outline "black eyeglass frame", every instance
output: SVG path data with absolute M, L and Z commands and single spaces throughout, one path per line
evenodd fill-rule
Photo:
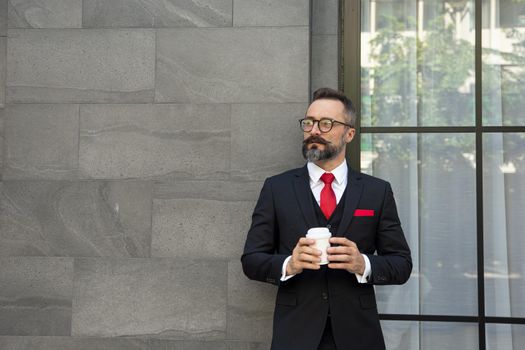
M 302 131 L 305 132 L 310 132 L 314 127 L 316 122 L 318 125 L 318 129 L 323 133 L 327 133 L 331 131 L 335 123 L 343 125 L 353 129 L 356 129 L 351 125 L 347 124 L 334 119 L 328 118 L 322 118 L 318 120 L 314 119 L 310 117 L 305 117 L 307 118 L 303 118 L 299 119 L 299 123 Z M 320 126 L 320 122 L 323 121 L 327 121 L 325 120 L 331 121 L 331 128 L 325 131 L 321 130 Z M 303 125 L 303 121 L 305 120 L 311 120 L 313 123 L 311 129 L 307 130 L 304 130 Z

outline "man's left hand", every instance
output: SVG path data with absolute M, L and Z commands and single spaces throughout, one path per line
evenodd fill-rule
M 334 269 L 344 269 L 352 273 L 363 274 L 365 270 L 365 261 L 356 244 L 344 237 L 330 237 L 330 243 L 337 246 L 329 247 L 327 250 L 329 263 L 327 267 Z

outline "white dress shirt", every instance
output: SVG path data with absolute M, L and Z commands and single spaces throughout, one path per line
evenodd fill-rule
M 341 164 L 331 171 L 335 178 L 332 184 L 332 188 L 335 194 L 337 204 L 338 204 L 347 186 L 348 174 L 348 169 L 346 161 L 345 159 Z M 312 192 L 316 201 L 320 206 L 320 200 L 321 192 L 324 186 L 324 182 L 320 178 L 326 171 L 312 162 L 308 162 L 307 167 L 310 181 L 309 181 Z M 371 273 L 371 268 L 369 259 L 364 253 L 363 255 L 365 262 L 365 270 L 363 275 L 355 274 L 359 283 L 366 283 Z M 295 275 L 286 275 L 286 268 L 291 256 L 290 256 L 283 262 L 281 281 L 285 281 L 293 277 Z

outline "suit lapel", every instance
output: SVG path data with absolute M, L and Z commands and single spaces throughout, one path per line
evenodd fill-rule
M 307 227 L 315 227 L 319 225 L 316 222 L 316 216 L 315 211 L 311 197 L 312 196 L 309 181 L 309 177 L 308 172 L 306 164 L 304 167 L 299 169 L 294 180 L 294 187 L 297 200 L 305 221 L 307 223 Z
M 357 207 L 362 193 L 363 188 L 361 181 L 361 176 L 355 172 L 349 167 L 348 170 L 348 180 L 346 190 L 344 208 L 344 212 L 339 226 L 336 233 L 336 236 L 343 236 L 352 221 L 354 212 Z

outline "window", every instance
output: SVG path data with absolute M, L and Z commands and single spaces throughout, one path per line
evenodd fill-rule
M 350 151 L 350 163 L 366 173 L 386 179 L 392 183 L 403 227 L 413 252 L 414 274 L 405 286 L 376 287 L 379 308 L 389 349 L 495 349 L 516 350 L 525 348 L 523 333 L 525 321 L 525 236 L 522 231 L 522 219 L 525 206 L 525 20 L 525 0 L 443 0 L 355 1 L 341 1 L 343 20 L 343 89 L 356 101 L 360 116 L 360 136 Z

